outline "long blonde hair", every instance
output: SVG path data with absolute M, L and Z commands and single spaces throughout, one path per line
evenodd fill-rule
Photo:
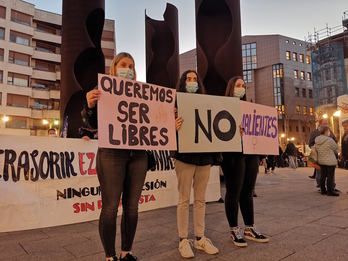
M 117 54 L 112 61 L 111 65 L 110 66 L 110 75 L 115 76 L 116 76 L 116 71 L 115 67 L 121 59 L 126 58 L 126 57 L 132 59 L 134 66 L 134 75 L 133 80 L 137 80 L 136 79 L 135 62 L 134 59 L 129 53 L 125 52 L 121 52 Z

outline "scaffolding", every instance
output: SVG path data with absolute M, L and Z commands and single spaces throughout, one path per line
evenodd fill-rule
M 305 39 L 306 43 L 306 50 L 311 51 L 312 67 L 313 95 L 315 107 L 326 105 L 337 105 L 337 97 L 344 94 L 347 94 L 347 80 L 344 59 L 344 49 L 347 50 L 348 36 L 348 11 L 345 11 L 342 20 L 342 25 L 330 28 L 326 23 L 326 27 L 317 31 L 314 28 L 314 35 L 310 35 Z

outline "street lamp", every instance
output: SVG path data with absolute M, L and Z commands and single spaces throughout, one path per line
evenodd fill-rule
M 327 114 L 323 114 L 323 118 L 325 119 L 328 118 Z
M 5 122 L 9 121 L 9 117 L 5 115 L 0 119 L 4 122 Z
M 292 136 L 291 141 L 294 141 L 296 139 L 293 137 Z
M 341 112 L 339 109 L 338 111 L 336 111 L 333 115 L 333 116 L 338 117 L 340 116 Z

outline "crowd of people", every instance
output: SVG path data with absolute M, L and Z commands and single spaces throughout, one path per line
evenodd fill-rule
M 96 164 L 98 178 L 101 190 L 102 206 L 99 222 L 99 234 L 105 252 L 106 260 L 137 260 L 136 256 L 131 252 L 138 222 L 138 203 L 148 169 L 148 158 L 146 150 L 98 148 Z M 294 170 L 299 166 L 305 166 L 304 156 L 296 147 L 294 143 L 289 141 L 284 152 L 279 145 L 279 155 L 252 155 L 241 152 L 223 152 L 221 166 L 226 187 L 225 204 L 225 211 L 233 244 L 238 247 L 247 247 L 247 239 L 261 243 L 266 243 L 270 240 L 256 229 L 255 223 L 253 195 L 255 197 L 255 184 L 260 165 L 264 166 L 266 174 L 274 171 L 276 167 L 280 168 L 288 167 Z M 194 258 L 193 247 L 212 255 L 219 254 L 219 250 L 205 234 L 205 196 L 210 174 L 210 168 L 214 161 L 214 153 L 181 153 L 172 150 L 171 155 L 174 162 L 178 183 L 177 225 L 179 242 L 179 252 L 183 258 Z M 319 127 L 310 134 L 310 148 L 315 144 L 318 155 L 318 160 L 321 170 L 315 172 L 310 178 L 316 178 L 318 191 L 329 196 L 338 196 L 339 191 L 335 186 L 335 168 L 338 162 L 348 167 L 348 121 L 343 122 L 345 133 L 342 138 L 342 152 L 339 160 L 337 153 L 337 140 L 328 126 L 327 121 L 324 119 L 319 122 Z M 86 102 L 81 114 L 85 125 L 79 129 L 78 137 L 88 140 L 98 138 L 98 118 L 97 105 L 101 92 L 96 88 L 86 93 Z M 110 69 L 110 75 L 136 80 L 135 61 L 129 53 L 119 53 L 114 57 Z M 203 95 L 207 93 L 197 71 L 189 70 L 182 74 L 176 87 L 177 92 L 193 93 Z M 227 84 L 225 96 L 238 98 L 246 102 L 246 86 L 242 77 L 237 76 L 230 79 Z M 119 204 L 121 198 L 122 209 L 121 224 L 121 252 L 118 259 L 116 255 L 115 243 L 116 239 L 116 223 Z M 190 196 L 193 187 L 193 224 L 194 240 L 189 239 L 189 214 Z M 175 107 L 175 123 L 176 131 L 180 132 L 185 122 L 178 114 Z M 243 231 L 238 223 L 238 213 L 240 209 L 244 223 Z M 47 132 L 50 137 L 56 136 L 56 131 L 52 128 Z M 239 126 L 240 135 L 243 141 L 244 129 Z

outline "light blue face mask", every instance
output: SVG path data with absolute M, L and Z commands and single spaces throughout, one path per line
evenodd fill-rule
M 131 69 L 127 68 L 117 68 L 116 76 L 121 77 L 132 80 L 134 76 L 134 73 Z
M 196 82 L 189 82 L 187 83 L 186 84 L 186 91 L 190 93 L 196 93 L 196 92 L 198 89 L 198 83 Z

